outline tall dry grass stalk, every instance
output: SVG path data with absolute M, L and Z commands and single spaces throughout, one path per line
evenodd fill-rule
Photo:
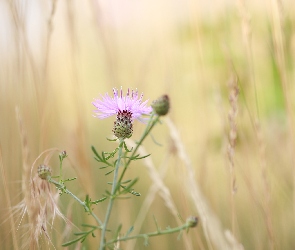
M 283 25 L 284 25 L 284 20 L 283 5 L 281 1 L 277 0 L 271 0 L 270 19 L 272 31 L 272 37 L 274 58 L 278 68 L 281 86 L 283 91 L 285 106 L 287 113 L 288 127 L 288 131 L 290 136 L 291 148 L 291 152 L 295 152 L 295 138 L 294 129 L 295 125 L 294 114 L 294 107 L 291 101 L 294 96 L 293 89 L 291 84 L 289 80 L 286 63 L 286 57 L 285 53 L 286 49 L 285 44 L 285 37 Z M 295 213 L 295 153 L 291 153 L 291 164 L 293 171 L 293 209 Z
M 229 230 L 225 231 L 223 230 L 219 219 L 213 212 L 201 191 L 195 179 L 195 172 L 193 166 L 189 157 L 186 152 L 180 136 L 178 131 L 172 121 L 168 118 L 165 120 L 170 132 L 170 135 L 176 145 L 178 157 L 182 160 L 186 167 L 185 180 L 184 178 L 183 182 L 186 188 L 188 194 L 192 200 L 196 210 L 199 214 L 200 221 L 202 225 L 203 231 L 207 241 L 208 249 L 219 249 L 223 250 L 228 249 L 243 249 L 243 246 L 236 240 L 234 236 Z
M 262 203 L 261 205 L 263 213 L 265 220 L 267 230 L 269 241 L 269 249 L 274 250 L 272 249 L 276 249 L 276 243 L 274 229 L 272 212 L 271 203 L 271 184 L 269 178 L 269 172 L 267 166 L 267 158 L 265 150 L 266 145 L 265 144 L 265 140 L 263 134 L 263 130 L 262 132 L 261 127 L 258 123 L 256 127 L 259 150 L 259 155 L 261 170 L 261 178 L 263 183 L 264 197 L 263 201 L 259 201 Z
M 246 50 L 247 67 L 247 71 L 249 76 L 250 82 L 253 87 L 254 91 L 255 105 L 256 110 L 258 119 L 259 119 L 259 110 L 258 99 L 257 86 L 255 72 L 254 58 L 253 54 L 252 41 L 251 17 L 249 12 L 247 9 L 245 0 L 241 0 L 237 1 L 237 8 L 239 12 L 241 20 L 242 41 Z
M 236 235 L 236 209 L 234 196 L 235 196 L 237 189 L 235 169 L 235 163 L 234 159 L 236 142 L 237 138 L 237 129 L 236 120 L 238 112 L 238 99 L 239 91 L 237 83 L 237 77 L 232 77 L 229 82 L 229 95 L 230 109 L 228 113 L 229 128 L 228 141 L 227 153 L 229 162 L 230 182 L 230 193 L 231 215 L 231 219 L 232 227 L 231 229 L 235 237 Z
M 22 1 L 15 1 L 11 0 L 13 1 L 8 1 L 9 8 L 12 22 L 14 26 L 13 32 L 13 40 L 17 57 L 15 63 L 15 69 L 17 73 L 16 76 L 16 81 L 12 83 L 16 85 L 22 84 L 22 86 L 25 84 L 24 79 L 28 73 L 32 78 L 34 85 L 35 96 L 38 100 L 38 108 L 41 104 L 41 97 L 39 89 L 40 77 L 37 65 L 35 61 L 34 56 L 29 44 L 26 31 L 26 12 L 24 11 L 25 7 L 25 3 Z
M 19 249 L 17 240 L 17 236 L 16 234 L 17 230 L 15 224 L 15 222 L 13 216 L 13 210 L 11 206 L 11 201 L 9 191 L 7 184 L 6 174 L 4 169 L 2 155 L 2 149 L 0 144 L 0 168 L 1 174 L 4 190 L 6 206 L 9 209 L 8 216 L 10 223 L 11 228 L 10 232 L 12 236 L 13 248 L 13 249 L 17 250 Z

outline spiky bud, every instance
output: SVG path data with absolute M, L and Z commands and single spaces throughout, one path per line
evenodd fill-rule
M 51 168 L 47 166 L 42 164 L 42 165 L 39 166 L 37 170 L 38 176 L 42 179 L 46 180 L 47 179 L 51 176 L 51 172 L 52 172 Z
M 166 115 L 168 112 L 170 107 L 170 103 L 168 95 L 164 95 L 153 101 L 153 103 L 151 105 L 154 111 L 157 115 L 162 116 Z
M 132 117 L 132 113 L 129 111 L 125 110 L 121 111 L 119 110 L 117 114 L 117 117 L 115 122 L 114 123 L 113 132 L 115 136 L 119 139 L 124 139 L 129 138 L 131 137 L 133 132 Z
M 193 216 L 189 216 L 191 217 L 187 218 L 186 222 L 189 226 L 190 227 L 196 227 L 198 223 L 198 217 Z

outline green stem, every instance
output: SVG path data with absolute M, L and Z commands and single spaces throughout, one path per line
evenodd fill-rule
M 118 157 L 115 168 L 112 186 L 111 196 L 109 202 L 107 209 L 107 210 L 104 223 L 102 229 L 100 243 L 100 250 L 104 250 L 105 248 L 105 235 L 107 228 L 107 226 L 110 216 L 112 210 L 113 202 L 115 198 L 117 182 L 119 166 L 121 161 L 123 144 L 123 140 L 120 140 L 118 155 Z
M 187 223 L 178 227 L 164 230 L 159 230 L 155 232 L 148 233 L 135 235 L 133 236 L 122 237 L 108 241 L 105 245 L 107 246 L 108 245 L 113 244 L 120 241 L 125 241 L 138 238 L 143 238 L 147 239 L 147 238 L 161 235 L 170 234 L 182 231 L 183 230 L 190 228 L 192 226 L 188 223 Z
M 59 177 L 59 181 L 63 178 L 62 171 L 62 161 L 64 160 L 60 160 L 60 168 Z
M 150 132 L 155 125 L 156 125 L 159 120 L 159 116 L 155 116 L 157 117 L 154 119 L 153 119 L 155 115 L 153 114 L 152 114 L 147 126 L 142 136 L 139 141 L 138 141 L 136 146 L 124 167 L 121 175 L 118 182 L 117 183 L 116 187 L 115 192 L 117 192 L 119 188 L 125 173 L 132 160 L 132 159 L 135 155 L 138 149 L 144 140 Z
M 83 201 L 82 201 L 70 191 L 64 186 L 66 185 L 60 184 L 62 183 L 56 181 L 51 178 L 49 178 L 48 181 L 53 184 L 59 189 L 63 190 L 63 192 L 70 195 L 79 203 L 84 207 L 85 211 L 92 215 L 93 217 L 100 226 L 102 226 L 102 223 L 98 217 L 90 210 L 89 209 Z

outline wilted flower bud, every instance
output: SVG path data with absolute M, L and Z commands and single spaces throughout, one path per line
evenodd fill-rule
M 37 173 L 38 171 L 38 176 L 42 179 L 46 180 L 47 179 L 51 176 L 51 168 L 45 165 L 40 165 L 38 168 Z
M 59 154 L 59 158 L 61 162 L 62 161 L 68 156 L 65 150 L 63 151 Z
M 117 114 L 117 118 L 115 122 L 114 123 L 113 132 L 115 136 L 119 139 L 124 139 L 129 138 L 131 137 L 133 132 L 132 117 L 132 113 L 129 111 L 125 110 L 121 111 L 119 110 Z
M 68 157 L 67 156 L 67 154 L 65 150 L 61 152 L 60 155 L 64 158 Z
M 190 227 L 196 227 L 198 223 L 198 217 L 192 216 L 189 217 L 189 219 L 188 217 L 186 221 Z
M 167 114 L 169 110 L 170 106 L 169 98 L 168 95 L 164 95 L 160 97 L 157 100 L 153 101 L 153 103 L 151 105 L 155 113 L 160 116 L 163 116 Z

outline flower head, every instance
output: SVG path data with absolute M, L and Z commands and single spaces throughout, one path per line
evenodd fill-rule
M 131 115 L 132 115 L 131 112 L 127 111 L 119 111 L 117 115 L 117 118 L 115 122 L 114 123 L 113 132 L 116 137 L 123 140 L 132 136 L 133 130 Z
M 191 217 L 187 218 L 186 222 L 189 226 L 190 227 L 196 227 L 198 223 L 198 217 L 193 216 L 189 216 Z
M 95 112 L 97 118 L 103 119 L 114 115 L 118 115 L 119 112 L 130 112 L 132 121 L 135 119 L 141 120 L 141 116 L 144 114 L 149 114 L 152 110 L 151 106 L 146 106 L 148 101 L 148 100 L 142 102 L 143 94 L 141 94 L 139 98 L 138 94 L 138 90 L 134 91 L 133 89 L 131 92 L 129 88 L 127 91 L 126 96 L 123 96 L 122 87 L 120 91 L 114 88 L 113 90 L 114 98 L 110 97 L 107 93 L 99 99 L 95 99 L 92 103 L 96 108 Z
M 46 180 L 46 179 L 51 177 L 51 172 L 52 172 L 51 168 L 47 166 L 42 164 L 42 165 L 39 166 L 37 172 L 39 177 L 42 179 Z

